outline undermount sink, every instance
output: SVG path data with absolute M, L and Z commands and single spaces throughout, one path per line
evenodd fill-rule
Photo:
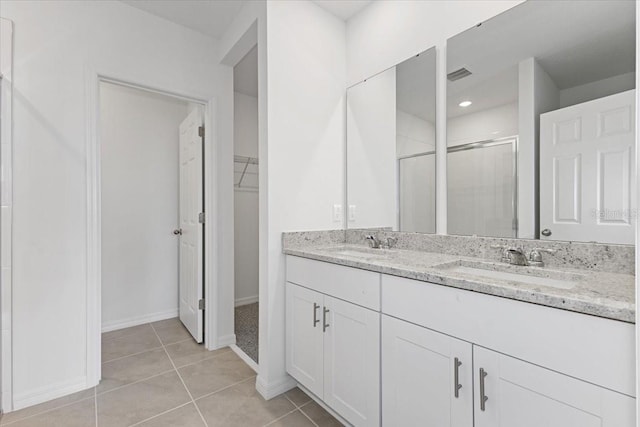
M 502 265 L 495 263 L 487 263 L 483 262 L 459 260 L 454 262 L 442 264 L 434 267 L 435 269 L 444 270 L 451 273 L 455 273 L 482 279 L 495 279 L 508 282 L 550 287 L 561 289 L 572 289 L 579 281 L 584 279 L 584 276 L 580 274 L 553 270 L 548 270 L 543 268 L 522 266 L 515 266 L 506 264 Z
M 341 255 L 354 257 L 369 258 L 383 258 L 388 255 L 381 249 L 361 248 L 357 248 L 336 248 L 333 252 L 337 255 Z

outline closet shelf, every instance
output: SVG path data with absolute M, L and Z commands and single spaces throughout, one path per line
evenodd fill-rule
M 252 190 L 258 190 L 258 167 L 259 163 L 258 158 L 235 155 L 234 158 L 234 175 L 239 175 L 239 179 L 234 184 L 235 189 Z M 248 176 L 252 176 L 251 182 L 247 182 Z

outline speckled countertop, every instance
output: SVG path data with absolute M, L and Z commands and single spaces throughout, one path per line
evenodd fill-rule
M 635 280 L 634 275 L 553 267 L 540 268 L 512 266 L 498 261 L 472 257 L 412 250 L 394 249 L 370 249 L 362 245 L 331 244 L 287 247 L 283 250 L 285 254 L 296 256 L 412 279 L 478 292 L 482 293 L 631 323 L 635 323 Z M 549 283 L 559 280 L 570 281 L 570 289 L 486 277 L 484 274 L 478 275 L 457 269 L 458 266 L 473 267 L 510 273 L 517 273 L 551 279 Z

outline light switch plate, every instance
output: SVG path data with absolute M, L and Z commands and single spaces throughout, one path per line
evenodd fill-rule
M 336 222 L 341 222 L 343 219 L 343 209 L 342 205 L 336 203 L 333 207 L 333 221 Z

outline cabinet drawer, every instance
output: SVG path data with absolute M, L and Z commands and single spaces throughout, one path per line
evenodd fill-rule
M 286 281 L 292 283 L 309 288 L 322 293 L 377 311 L 380 311 L 380 274 L 372 272 L 294 256 L 286 256 Z
M 387 314 L 514 357 L 631 396 L 635 396 L 635 347 L 634 325 L 626 323 L 464 290 L 386 275 L 382 275 L 382 313 Z

